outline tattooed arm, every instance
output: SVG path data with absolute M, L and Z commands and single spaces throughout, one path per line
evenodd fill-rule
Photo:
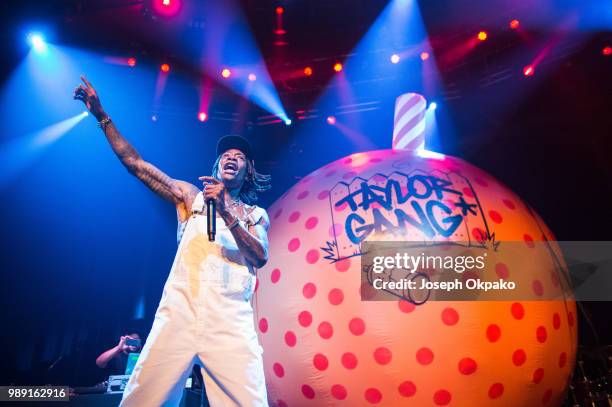
M 241 252 L 248 261 L 256 268 L 262 268 L 268 262 L 268 239 L 267 234 L 269 227 L 269 219 L 266 212 L 256 225 L 249 225 L 247 230 L 240 224 L 233 228 L 231 232 Z M 228 224 L 233 221 L 234 217 L 230 214 L 225 212 L 220 214 L 225 223 Z
M 120 133 L 103 109 L 96 91 L 86 78 L 82 76 L 84 84 L 77 87 L 74 92 L 74 99 L 83 101 L 88 109 L 98 120 L 111 147 L 116 155 L 129 172 L 140 180 L 155 193 L 176 205 L 179 218 L 182 221 L 186 219 L 191 209 L 192 202 L 199 191 L 197 187 L 189 183 L 173 179 L 150 163 L 142 159 L 136 150 Z

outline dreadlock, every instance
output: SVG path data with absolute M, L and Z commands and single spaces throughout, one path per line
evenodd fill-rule
M 271 175 L 262 174 L 256 171 L 253 160 L 247 159 L 247 173 L 240 191 L 239 194 L 239 198 L 245 203 L 250 205 L 257 201 L 258 197 L 256 193 L 265 191 L 271 188 Z M 221 154 L 216 160 L 212 168 L 212 176 L 218 180 L 218 173 L 221 156 Z

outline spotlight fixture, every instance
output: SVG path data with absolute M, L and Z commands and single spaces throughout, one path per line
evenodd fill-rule
M 30 33 L 27 38 L 29 43 L 35 51 L 40 52 L 42 52 L 46 50 L 47 46 L 45 39 L 43 35 L 39 33 Z

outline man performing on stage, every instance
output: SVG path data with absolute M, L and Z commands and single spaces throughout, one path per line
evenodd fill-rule
M 202 364 L 207 396 L 210 406 L 268 406 L 262 360 L 262 349 L 257 340 L 250 300 L 254 290 L 256 269 L 264 266 L 268 258 L 267 234 L 269 219 L 265 210 L 253 204 L 257 198 L 256 193 L 270 188 L 270 177 L 255 170 L 251 147 L 247 140 L 238 136 L 224 136 L 217 145 L 217 156 L 212 175 L 200 177 L 204 184 L 204 191 L 189 183 L 173 179 L 142 158 L 120 133 L 102 107 L 96 92 L 86 78 L 82 77 L 84 84 L 75 89 L 74 98 L 82 101 L 96 118 L 114 152 L 128 171 L 159 195 L 175 204 L 179 221 L 178 248 L 150 333 L 125 390 L 121 406 L 178 406 L 186 380 L 195 361 Z M 207 200 L 214 200 L 218 214 L 216 239 L 211 242 L 207 236 Z

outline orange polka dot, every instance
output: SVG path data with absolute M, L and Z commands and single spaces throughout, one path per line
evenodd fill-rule
M 341 363 L 345 368 L 353 370 L 357 365 L 358 363 L 357 357 L 351 352 L 347 352 L 342 355 L 341 359 Z
M 310 264 L 312 264 L 316 263 L 319 259 L 319 251 L 315 249 L 312 249 L 308 251 L 306 255 L 306 262 Z
M 534 384 L 538 384 L 542 381 L 544 374 L 544 370 L 545 369 L 539 368 L 535 370 L 532 377 L 532 381 Z
M 370 388 L 365 391 L 365 392 L 364 396 L 367 401 L 372 404 L 377 404 L 381 401 L 383 397 L 381 391 L 375 388 Z
M 398 306 L 401 312 L 406 313 L 410 313 L 414 311 L 416 307 L 414 304 L 406 300 L 399 300 L 398 302 Z
M 331 393 L 334 398 L 338 400 L 344 400 L 347 396 L 347 391 L 345 387 L 341 385 L 337 384 L 331 387 Z
M 503 219 L 502 216 L 496 211 L 492 210 L 490 211 L 489 212 L 489 216 L 493 222 L 498 224 L 502 223 Z
M 516 366 L 520 366 L 524 364 L 526 360 L 526 354 L 524 350 L 522 349 L 518 349 L 513 353 L 512 358 L 513 364 Z
M 332 325 L 328 322 L 324 321 L 319 324 L 318 328 L 318 332 L 321 338 L 326 339 L 330 339 L 333 335 L 333 329 Z
M 326 370 L 329 365 L 328 359 L 323 354 L 319 353 L 318 353 L 314 355 L 313 360 L 313 364 L 316 369 L 321 371 Z
M 442 406 L 447 405 L 451 402 L 452 397 L 450 392 L 446 390 L 442 389 L 435 392 L 433 398 L 435 404 L 438 405 Z
M 511 313 L 514 318 L 518 320 L 520 320 L 523 318 L 525 313 L 524 308 L 521 303 L 513 303 L 511 307 Z
M 310 312 L 306 311 L 302 311 L 298 316 L 298 321 L 301 326 L 306 327 L 310 326 L 312 322 L 312 316 Z
M 388 348 L 384 347 L 380 347 L 375 350 L 373 355 L 375 360 L 378 364 L 384 365 L 389 364 L 392 358 L 392 354 L 390 350 Z
M 453 308 L 448 307 L 450 308 L 445 308 L 442 312 L 442 313 L 441 317 L 444 324 L 450 326 L 456 325 L 459 320 L 459 315 L 457 311 Z
M 335 267 L 337 271 L 343 272 L 347 271 L 350 267 L 351 266 L 351 262 L 350 259 L 346 258 L 339 261 L 335 262 Z
M 547 337 L 547 331 L 545 327 L 543 326 L 539 326 L 536 330 L 536 340 L 537 338 L 538 342 L 543 343 L 546 341 Z
M 304 385 L 302 385 L 301 391 L 302 389 L 302 394 L 308 399 L 314 399 L 315 395 L 314 389 L 310 386 L 306 384 Z
M 304 297 L 308 299 L 312 298 L 315 296 L 316 292 L 316 287 L 314 283 L 310 282 L 304 285 L 302 291 Z
M 284 370 L 283 366 L 279 363 L 274 363 L 273 366 L 273 370 L 276 376 L 280 378 L 282 378 L 284 375 Z
M 486 333 L 487 339 L 491 342 L 495 342 L 500 339 L 501 334 L 501 330 L 499 326 L 495 324 L 490 324 L 487 328 Z
M 289 347 L 293 347 L 296 345 L 297 339 L 295 334 L 291 331 L 287 331 L 285 334 L 284 338 L 285 342 Z
M 466 357 L 466 358 L 461 359 L 458 364 L 458 368 L 461 374 L 468 375 L 472 374 L 473 373 L 477 370 L 477 363 L 471 358 Z
M 415 384 L 411 381 L 404 381 L 399 385 L 398 390 L 400 394 L 404 397 L 411 397 L 415 395 L 417 390 Z
M 489 398 L 494 399 L 501 397 L 504 391 L 504 387 L 503 384 L 499 383 L 494 383 L 494 384 L 490 386 L 488 393 Z
M 567 354 L 566 352 L 562 352 L 559 357 L 558 365 L 560 369 L 561 368 L 565 367 L 565 366 L 567 362 Z
M 434 354 L 431 349 L 430 349 L 426 347 L 422 347 L 417 351 L 416 356 L 417 362 L 422 365 L 429 365 L 434 359 Z

